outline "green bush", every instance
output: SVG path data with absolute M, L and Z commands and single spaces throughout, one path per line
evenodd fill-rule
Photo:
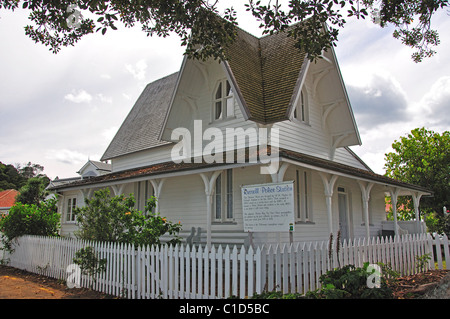
M 79 266 L 82 273 L 89 276 L 92 280 L 91 287 L 92 289 L 96 282 L 96 276 L 101 273 L 106 271 L 106 265 L 107 261 L 105 258 L 101 259 L 98 258 L 98 254 L 95 252 L 93 247 L 88 246 L 79 250 L 75 254 L 75 258 L 73 258 L 73 262 Z
M 139 211 L 135 208 L 135 201 L 132 193 L 127 197 L 123 195 L 111 197 L 108 189 L 103 189 L 95 192 L 93 198 L 85 201 L 86 206 L 75 209 L 76 218 L 80 228 L 75 234 L 79 239 L 126 243 L 137 245 L 159 245 L 161 236 L 167 233 L 173 237 L 168 244 L 178 244 L 181 240 L 178 234 L 181 229 L 181 223 L 173 223 L 162 217 L 157 213 L 152 212 L 156 204 L 156 198 L 151 197 L 148 201 L 144 212 Z
M 321 284 L 321 288 L 314 291 L 309 291 L 304 295 L 297 293 L 284 294 L 280 291 L 264 292 L 260 294 L 253 294 L 252 299 L 389 299 L 393 298 L 392 291 L 387 284 L 387 276 L 394 278 L 398 275 L 391 270 L 386 265 L 380 264 L 382 271 L 380 279 L 380 288 L 370 288 L 368 285 L 369 276 L 373 274 L 368 271 L 369 263 L 366 263 L 361 269 L 351 265 L 346 266 L 329 271 L 325 274 L 321 275 L 319 280 Z
M 329 271 L 321 276 L 319 280 L 323 288 L 312 292 L 309 292 L 305 295 L 309 298 L 328 299 L 391 299 L 393 296 L 392 291 L 387 284 L 386 277 L 380 274 L 380 288 L 370 288 L 368 285 L 368 280 L 371 273 L 368 272 L 369 263 L 365 263 L 363 267 L 358 268 L 353 265 L 349 265 Z
M 11 249 L 11 241 L 15 238 L 25 235 L 58 236 L 60 224 L 60 216 L 57 211 L 57 199 L 50 199 L 37 204 L 22 204 L 21 202 L 17 202 L 11 208 L 8 215 L 4 215 L 0 220 L 0 230 L 2 233 L 2 241 L 5 245 L 7 249 Z

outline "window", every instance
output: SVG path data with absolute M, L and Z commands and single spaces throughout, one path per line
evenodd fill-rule
M 225 172 L 219 175 L 216 180 L 215 190 L 214 211 L 214 218 L 216 222 L 230 221 L 233 220 L 233 177 L 232 170 L 230 169 Z
M 76 197 L 72 197 L 67 199 L 66 216 L 66 221 L 69 222 L 73 222 L 75 221 L 75 217 L 74 210 L 75 209 L 77 205 L 77 201 Z
M 234 117 L 235 113 L 234 112 L 234 96 L 233 91 L 230 84 L 227 80 L 223 80 L 219 82 L 219 83 L 215 92 L 214 99 L 214 107 L 213 111 L 214 115 L 214 120 L 219 120 Z
M 296 220 L 299 222 L 312 222 L 311 195 L 311 180 L 310 173 L 304 170 L 296 170 L 295 192 L 296 210 Z
M 136 198 L 135 207 L 136 209 L 141 211 L 144 212 L 147 205 L 147 201 L 151 198 L 150 197 L 154 196 L 154 190 L 152 185 L 150 181 L 146 180 L 148 181 L 142 181 L 135 183 L 135 200 Z M 152 213 L 155 213 L 155 206 L 152 211 Z
M 300 97 L 294 110 L 294 119 L 295 119 L 303 123 L 309 123 L 309 112 L 307 100 L 307 95 L 306 90 L 307 89 L 303 88 L 300 94 Z

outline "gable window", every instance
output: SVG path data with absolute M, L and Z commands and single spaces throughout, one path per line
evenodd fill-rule
M 296 170 L 295 192 L 296 212 L 296 222 L 302 222 L 309 223 L 313 221 L 312 217 L 311 196 L 311 176 L 309 172 L 305 170 Z
M 234 109 L 234 96 L 233 91 L 230 84 L 227 80 L 221 80 L 218 85 L 215 92 L 214 99 L 213 115 L 214 120 L 219 120 L 234 117 L 235 114 Z
M 71 197 L 67 199 L 66 214 L 66 221 L 69 222 L 75 222 L 75 216 L 74 211 L 77 206 L 77 198 L 75 197 Z
M 216 222 L 233 221 L 233 178 L 232 169 L 228 169 L 223 173 L 218 176 L 216 180 L 215 190 L 214 211 L 214 219 Z
M 301 91 L 299 99 L 295 108 L 294 111 L 293 118 L 301 122 L 308 124 L 309 122 L 309 111 L 307 99 L 306 89 L 304 87 Z

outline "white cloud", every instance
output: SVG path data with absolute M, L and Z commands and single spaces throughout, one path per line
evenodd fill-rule
M 108 143 L 112 140 L 118 130 L 119 127 L 118 126 L 114 126 L 103 130 L 102 134 L 101 134 L 105 139 L 107 142 Z
M 424 96 L 420 103 L 426 108 L 427 108 L 430 113 L 437 112 L 435 111 L 439 112 L 444 108 L 446 108 L 448 112 L 448 107 L 450 99 L 450 76 L 443 76 L 436 80 L 436 81 L 432 86 L 429 92 L 426 94 Z
M 132 74 L 135 79 L 140 80 L 144 80 L 146 75 L 147 65 L 147 63 L 143 58 L 133 65 L 129 64 L 127 64 L 125 65 L 125 69 L 130 73 Z
M 67 149 L 62 149 L 54 150 L 56 149 L 51 149 L 46 152 L 46 158 L 67 164 L 75 165 L 79 165 L 87 161 L 88 157 L 88 156 L 77 151 L 75 151 Z
M 80 91 L 73 92 L 68 94 L 64 96 L 64 100 L 65 99 L 74 103 L 78 103 L 76 104 L 83 103 L 90 103 L 92 100 L 93 99 L 91 94 L 88 93 L 84 90 L 78 90 Z
M 103 103 L 112 104 L 113 102 L 113 101 L 112 97 L 107 97 L 100 93 L 101 94 L 97 94 L 96 97 L 98 99 Z
M 358 125 L 364 130 L 382 124 L 408 120 L 410 116 L 408 109 L 408 104 L 406 95 L 398 83 L 391 77 L 386 77 L 375 74 L 371 76 L 367 82 L 359 86 L 347 85 L 347 89 L 348 93 Z

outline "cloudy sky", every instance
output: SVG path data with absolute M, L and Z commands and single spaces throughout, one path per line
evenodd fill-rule
M 25 35 L 23 28 L 28 22 L 26 13 L 18 12 L 0 11 L 0 161 L 9 164 L 33 162 L 43 165 L 46 173 L 50 178 L 75 176 L 77 171 L 89 159 L 98 160 L 106 149 L 114 135 L 146 84 L 171 73 L 178 71 L 181 65 L 183 49 L 176 36 L 169 38 L 148 38 L 138 29 L 120 29 L 114 32 L 108 31 L 106 35 L 96 34 L 87 36 L 74 47 L 64 48 L 56 56 L 43 45 L 36 44 Z M 343 77 L 355 115 L 363 145 L 352 148 L 375 172 L 383 174 L 384 154 L 389 151 L 392 142 L 417 127 L 425 127 L 440 132 L 450 129 L 448 113 L 450 105 L 450 19 L 445 10 L 433 18 L 433 27 L 438 28 L 441 39 L 437 55 L 419 64 L 413 63 L 410 57 L 411 50 L 392 38 L 392 29 L 382 29 L 366 21 L 354 21 L 341 30 L 338 46 L 335 50 Z M 238 7 L 239 26 L 256 35 L 260 35 L 257 26 L 243 9 Z

